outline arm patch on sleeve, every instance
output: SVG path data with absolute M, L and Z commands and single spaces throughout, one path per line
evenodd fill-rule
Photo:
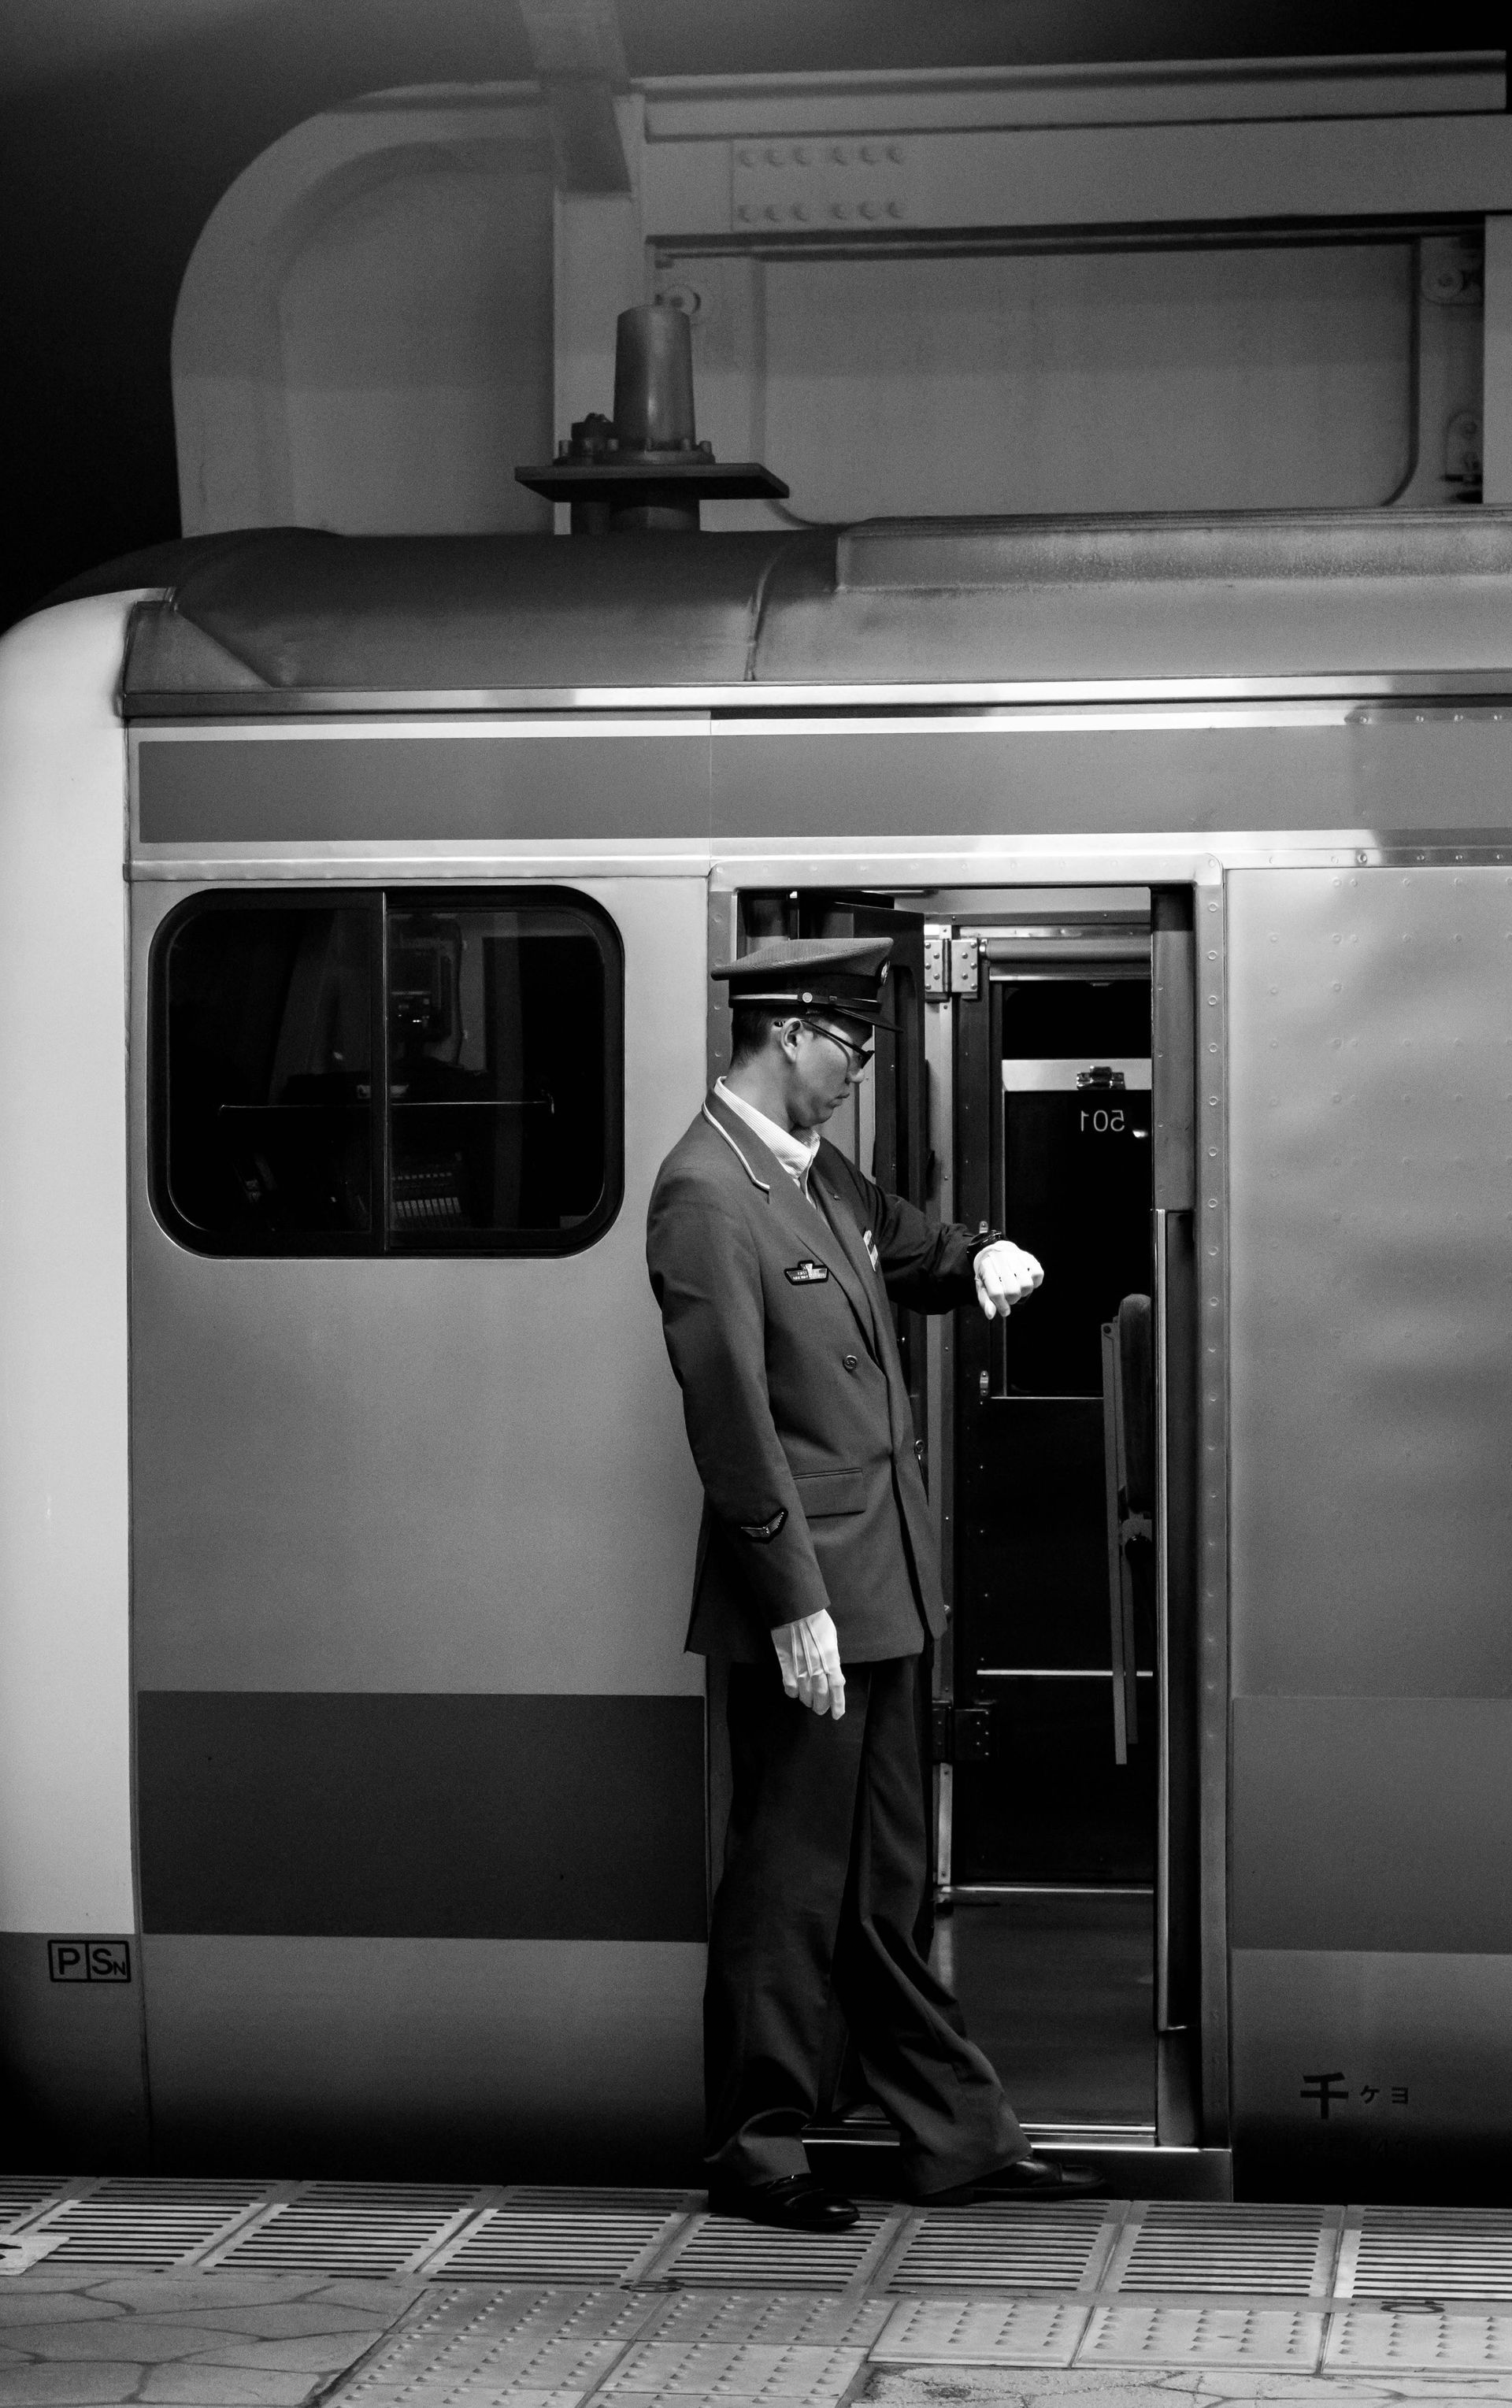
M 755 1543 L 768 1543 L 780 1534 L 788 1517 L 787 1510 L 784 1507 L 768 1522 L 738 1526 L 742 1536 Z

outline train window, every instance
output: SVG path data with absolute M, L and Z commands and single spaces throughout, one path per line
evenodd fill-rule
M 250 904 L 194 907 L 171 926 L 160 957 L 161 1082 L 158 1202 L 164 1218 L 191 1244 L 214 1252 L 366 1251 L 373 1227 L 372 1009 L 374 914 L 365 908 Z
M 157 1215 L 177 1238 L 202 1253 L 567 1253 L 589 1244 L 614 1218 L 622 1185 L 622 958 L 612 924 L 581 897 L 460 895 L 204 896 L 180 909 L 159 935 L 152 956 L 151 1194 Z
M 579 907 L 529 904 L 481 907 L 427 903 L 413 909 L 390 908 L 387 925 L 388 1079 L 391 1122 L 387 1240 L 394 1247 L 468 1251 L 482 1244 L 539 1252 L 568 1250 L 606 1223 L 611 1198 L 610 990 L 618 983 L 604 925 Z

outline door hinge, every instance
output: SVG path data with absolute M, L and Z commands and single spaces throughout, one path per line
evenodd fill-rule
M 980 941 L 976 937 L 952 938 L 949 945 L 951 991 L 958 996 L 972 999 L 978 996 L 980 990 Z
M 965 1708 L 957 1707 L 954 1716 L 954 1761 L 958 1763 L 987 1760 L 992 1753 L 992 1717 L 990 1709 L 982 1707 Z
M 932 1706 L 933 1761 L 939 1765 L 987 1761 L 992 1754 L 992 1719 L 990 1707 L 954 1707 L 949 1700 L 936 1699 Z
M 974 999 L 980 993 L 980 940 L 975 937 L 954 938 L 943 932 L 929 932 L 924 938 L 924 991 L 927 997 L 940 998 L 951 995 Z

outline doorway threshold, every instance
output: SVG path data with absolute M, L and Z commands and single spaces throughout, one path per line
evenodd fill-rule
M 1233 2195 L 1232 2152 L 1227 2148 L 1159 2145 L 1150 2125 L 1025 2124 L 1024 2130 L 1037 2152 L 1099 2173 L 1113 2198 L 1231 2201 Z M 814 2172 L 834 2187 L 865 2197 L 900 2200 L 907 2197 L 897 2130 L 874 2110 L 842 2121 L 810 2127 L 803 2138 Z
M 948 1912 L 957 1900 L 1080 1898 L 1154 1899 L 1153 1885 L 1039 1882 L 1015 1883 L 958 1883 L 936 1888 L 936 1912 Z
M 1022 2128 L 1037 2149 L 1042 2146 L 1058 2154 L 1067 2149 L 1091 2147 L 1108 2149 L 1154 2148 L 1158 2143 L 1154 2123 L 1090 2122 L 1023 2120 Z

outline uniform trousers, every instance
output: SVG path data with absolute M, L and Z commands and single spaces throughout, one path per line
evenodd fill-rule
M 706 2161 L 713 2183 L 746 2186 L 808 2171 L 801 2133 L 815 2113 L 831 1993 L 843 2014 L 869 2089 L 900 2129 L 906 2183 L 918 2197 L 962 2183 L 1028 2155 L 1029 2145 L 988 2061 L 967 2037 L 959 2007 L 914 1943 L 929 1873 L 915 1656 L 846 1667 L 845 1713 L 838 1723 L 785 1697 L 775 1655 L 769 1664 L 730 1666 L 727 1712 L 733 1794 L 723 1875 L 714 1901 L 705 1998 Z

